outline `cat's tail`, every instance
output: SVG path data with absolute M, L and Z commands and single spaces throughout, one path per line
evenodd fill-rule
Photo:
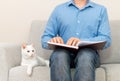
M 44 66 L 50 67 L 49 66 L 49 61 L 42 58 L 38 56 L 37 58 L 39 61 L 39 65 Z

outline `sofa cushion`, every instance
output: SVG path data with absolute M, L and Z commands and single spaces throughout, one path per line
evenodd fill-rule
M 102 68 L 97 68 L 96 70 L 95 81 L 106 81 L 106 74 L 104 69 Z M 72 71 L 72 78 L 74 75 L 74 71 L 75 73 L 74 69 L 70 70 Z
M 106 70 L 106 75 L 107 79 L 106 77 L 107 81 L 120 81 L 120 64 L 106 64 L 101 66 Z
M 96 78 L 95 76 L 95 81 L 106 81 L 106 74 L 104 69 L 102 68 L 97 68 L 96 71 L 96 76 L 95 74 Z
M 28 76 L 26 72 L 27 71 L 27 67 L 25 66 L 20 66 L 12 68 L 9 72 L 9 81 L 50 81 L 49 76 L 49 68 L 47 67 L 36 67 L 33 69 L 33 73 L 31 77 Z
M 17 66 L 19 67 L 15 67 L 11 69 L 10 68 L 9 75 L 9 81 L 50 81 L 50 70 L 48 67 L 44 67 L 38 66 L 40 67 L 36 67 L 33 69 L 33 73 L 31 77 L 28 76 L 26 72 L 27 68 L 26 66 Z M 105 74 L 105 70 L 102 68 L 97 68 L 96 71 L 96 81 L 106 81 Z M 74 70 L 72 70 L 72 71 L 72 76 L 74 73 L 73 74 Z

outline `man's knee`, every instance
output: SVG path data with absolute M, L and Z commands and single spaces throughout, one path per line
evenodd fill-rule
M 84 62 L 85 64 L 85 62 L 89 63 L 95 59 L 95 57 L 96 51 L 92 49 L 87 48 L 83 49 L 79 50 L 79 51 L 76 57 L 76 61 L 79 62 Z
M 100 59 L 99 55 L 95 50 L 87 48 L 83 49 L 79 50 L 79 51 L 76 57 L 75 62 L 77 65 L 87 66 L 91 65 L 90 66 L 92 65 L 96 67 L 99 67 L 100 63 Z
M 56 49 L 51 55 L 50 59 L 50 63 L 54 63 L 53 62 L 57 64 L 62 63 L 60 64 L 64 64 L 70 60 L 69 52 L 67 50 L 61 49 Z

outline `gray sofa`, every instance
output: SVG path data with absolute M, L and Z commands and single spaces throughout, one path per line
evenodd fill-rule
M 5 43 L 1 43 L 0 46 L 0 81 L 50 81 L 50 75 L 49 68 L 47 67 L 39 66 L 34 68 L 33 73 L 34 74 L 30 77 L 27 76 L 26 71 L 26 67 L 22 66 L 20 66 L 21 58 L 21 52 L 20 45 L 14 44 Z M 113 20 L 115 21 L 110 21 L 112 36 L 112 46 L 108 49 L 101 51 L 100 55 L 101 57 L 101 65 L 100 67 L 96 69 L 96 78 L 95 76 L 96 81 L 120 81 L 120 42 L 120 35 L 119 30 L 120 32 L 120 20 Z M 37 50 L 37 54 L 42 57 L 46 59 L 50 59 L 49 58 L 51 51 L 45 50 L 41 48 L 40 37 L 43 32 L 46 23 L 45 21 L 41 21 L 37 20 L 32 22 L 31 28 L 29 36 L 28 43 L 34 43 Z M 70 71 L 73 71 L 74 73 L 74 69 Z

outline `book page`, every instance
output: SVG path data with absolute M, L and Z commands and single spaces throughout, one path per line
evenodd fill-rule
M 78 46 L 72 46 L 64 44 L 56 43 L 51 42 L 47 42 L 49 47 L 51 48 L 49 49 L 53 49 L 57 47 L 62 47 L 69 48 L 78 49 Z
M 80 41 L 77 46 L 72 46 L 64 44 L 56 43 L 51 42 L 47 42 L 50 49 L 55 49 L 57 47 L 62 48 L 64 48 L 67 49 L 65 48 L 69 49 L 73 49 L 86 48 L 84 47 L 88 48 L 92 48 L 98 50 L 104 49 L 103 48 L 106 42 L 104 41 Z
M 103 49 L 104 46 L 106 42 L 104 41 L 82 41 L 78 43 L 78 46 L 81 47 L 88 47 L 93 48 L 99 50 Z

